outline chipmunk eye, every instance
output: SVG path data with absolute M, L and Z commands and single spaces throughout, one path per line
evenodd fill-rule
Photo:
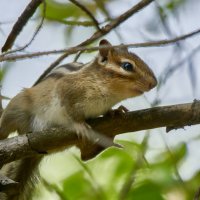
M 133 71 L 133 65 L 131 63 L 127 62 L 123 62 L 122 64 L 121 62 L 121 66 L 124 70 L 129 71 Z

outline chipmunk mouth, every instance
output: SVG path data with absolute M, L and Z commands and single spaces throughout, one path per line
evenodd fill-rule
M 144 93 L 144 91 L 139 89 L 134 89 L 134 93 L 138 95 L 140 95 Z

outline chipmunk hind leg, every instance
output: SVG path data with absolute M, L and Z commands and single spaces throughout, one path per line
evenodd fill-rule
M 14 109 L 12 110 L 10 110 L 6 111 L 5 109 L 5 113 L 3 113 L 0 124 L 0 140 L 7 138 L 10 133 L 17 131 L 19 135 L 20 134 L 23 134 L 29 132 L 30 128 L 30 125 L 32 117 L 28 112 L 22 110 Z
M 16 120 L 12 121 L 8 120 L 13 117 L 11 116 L 7 116 L 4 118 L 5 117 L 1 118 L 0 129 L 0 140 L 2 140 L 8 137 L 9 134 L 16 131 L 17 129 L 17 127 L 15 122 Z

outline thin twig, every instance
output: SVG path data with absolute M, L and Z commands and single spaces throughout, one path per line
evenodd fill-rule
M 102 12 L 103 12 L 107 19 L 105 20 L 110 21 L 112 21 L 112 16 L 111 18 L 110 14 L 105 5 L 105 2 L 104 1 L 94 0 L 96 4 Z M 121 34 L 117 31 L 119 30 L 115 29 L 113 30 L 117 36 L 119 40 L 119 41 L 123 41 L 122 40 Z
M 25 9 L 14 25 L 13 28 L 10 33 L 3 47 L 2 48 L 2 52 L 4 52 L 11 48 L 17 37 L 22 30 L 24 26 L 25 26 L 29 19 L 34 13 L 35 11 L 42 2 L 44 0 L 32 0 Z
M 45 17 L 46 13 L 46 2 L 47 1 L 43 0 L 43 15 L 39 25 L 38 26 L 35 31 L 30 41 L 22 47 L 20 47 L 14 50 L 8 51 L 2 54 L 2 56 L 14 53 L 20 51 L 21 51 L 27 48 L 33 41 L 39 32 L 42 27 Z
M 138 169 L 142 168 L 143 162 L 146 164 L 146 159 L 144 155 L 145 155 L 147 148 L 148 141 L 149 137 L 149 130 L 147 130 L 144 138 L 141 144 L 142 148 L 141 152 L 138 153 L 137 158 L 130 172 L 121 189 L 119 194 L 119 198 L 117 199 L 121 200 L 126 199 L 129 191 L 130 191 L 131 187 L 133 187 Z
M 72 26 L 80 26 L 89 27 L 93 26 L 92 27 L 94 26 L 94 22 L 92 21 L 82 21 L 72 20 L 58 19 L 54 19 L 48 16 L 48 19 L 54 21 L 67 25 Z
M 189 33 L 172 39 L 166 40 L 161 40 L 148 42 L 138 43 L 127 44 L 113 45 L 112 47 L 105 45 L 106 46 L 87 47 L 81 46 L 77 47 L 73 47 L 66 49 L 57 50 L 53 50 L 41 52 L 37 52 L 24 54 L 9 56 L 0 56 L 0 62 L 5 61 L 9 61 L 23 59 L 30 58 L 47 55 L 52 54 L 57 54 L 65 52 L 66 54 L 70 55 L 76 53 L 80 51 L 95 51 L 100 49 L 111 48 L 117 48 L 128 47 L 132 48 L 147 47 L 162 47 L 166 45 L 170 45 L 178 41 L 184 40 L 192 37 L 200 33 L 200 29 L 194 31 Z
M 178 168 L 176 158 L 173 153 L 164 137 L 162 133 L 160 133 L 161 136 L 163 140 L 166 150 L 166 151 L 170 157 L 170 159 L 172 163 L 175 175 L 177 179 L 182 186 L 184 190 L 184 191 L 188 191 L 188 189 L 183 179 L 182 178 Z
M 83 52 L 79 51 L 81 52 L 78 52 L 74 58 L 73 62 L 77 62 L 77 61 Z
M 168 67 L 163 73 L 163 75 L 160 79 L 159 81 L 160 85 L 160 88 L 159 86 L 158 89 L 159 91 L 161 88 L 161 86 L 166 85 L 164 84 L 166 83 L 168 79 L 167 79 L 170 75 L 171 77 L 174 72 L 182 67 L 187 60 L 188 62 L 188 59 L 196 55 L 197 52 L 200 51 L 200 45 L 195 48 L 187 55 L 180 61 L 178 63 L 174 64 L 173 65 Z
M 68 197 L 67 199 L 66 194 L 65 196 L 63 192 L 56 184 L 50 183 L 44 179 L 45 178 L 40 177 L 42 184 L 46 187 L 44 188 L 51 192 L 55 192 L 58 196 L 58 198 L 59 196 L 61 200 L 68 200 Z
M 95 190 L 97 196 L 95 197 L 101 200 L 104 199 L 104 200 L 106 199 L 106 195 L 105 192 L 102 187 L 97 181 L 95 177 L 90 169 L 85 163 L 81 161 L 79 157 L 77 155 L 73 154 L 74 159 L 75 159 L 84 170 L 88 175 L 90 178 L 92 182 L 93 189 Z
M 72 2 L 74 4 L 86 13 L 91 19 L 94 23 L 95 27 L 96 25 L 97 30 L 101 31 L 100 26 L 99 28 L 99 24 L 95 17 L 93 15 L 88 8 L 79 2 L 75 0 L 70 0 L 70 2 Z
M 92 43 L 93 42 L 101 37 L 105 35 L 115 28 L 130 17 L 131 16 L 139 11 L 143 8 L 150 4 L 150 3 L 154 1 L 155 0 L 143 0 L 141 1 L 130 9 L 109 23 L 99 31 L 95 32 L 90 38 L 81 43 L 75 47 L 82 47 Z M 34 85 L 36 85 L 41 80 L 54 68 L 63 60 L 69 55 L 70 55 L 69 52 L 65 52 L 64 54 L 60 56 L 57 60 L 50 65 L 39 78 Z

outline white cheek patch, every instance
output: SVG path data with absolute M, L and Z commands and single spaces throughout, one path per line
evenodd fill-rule
M 120 62 L 123 63 L 123 62 L 127 62 L 133 65 L 134 68 L 136 65 L 136 63 L 132 60 L 124 58 L 121 58 Z
M 122 63 L 127 62 L 131 64 L 132 64 L 133 68 L 133 71 L 136 66 L 136 63 L 132 60 L 124 58 L 121 58 L 120 62 Z M 124 70 L 121 66 L 120 68 L 123 74 L 126 74 L 129 75 L 133 73 L 130 71 L 128 71 Z
M 121 66 L 114 63 L 109 63 L 107 64 L 106 64 L 105 68 L 110 69 L 111 69 L 111 70 L 123 75 L 128 75 L 132 74 L 132 72 L 124 70 Z M 126 62 L 128 62 L 132 64 L 134 68 L 135 66 L 135 62 L 132 60 L 122 58 L 120 61 L 121 63 Z
M 119 69 L 119 70 L 121 74 L 128 75 L 132 74 L 132 72 L 124 70 L 121 66 Z

